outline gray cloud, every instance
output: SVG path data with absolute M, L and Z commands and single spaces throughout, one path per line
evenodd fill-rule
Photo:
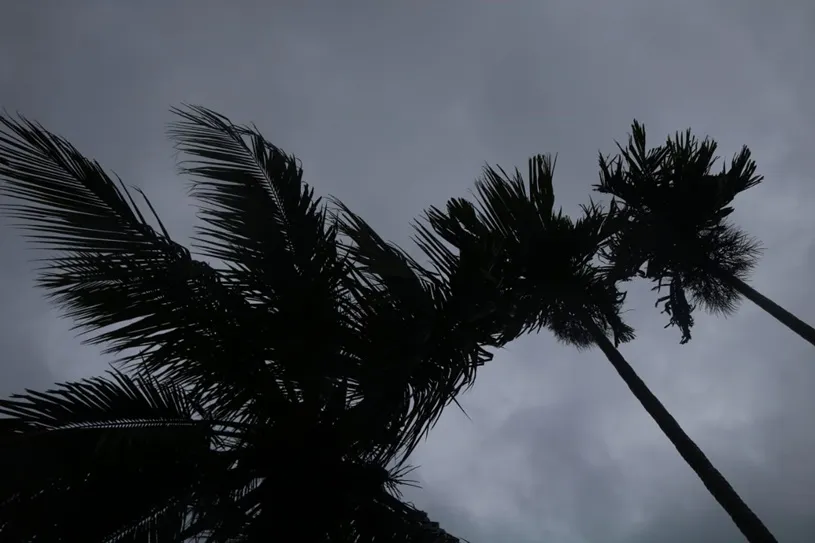
M 164 134 L 168 108 L 183 101 L 207 105 L 241 122 L 255 122 L 272 141 L 303 158 L 308 178 L 321 193 L 339 196 L 395 241 L 407 242 L 409 221 L 426 206 L 466 192 L 484 160 L 512 167 L 536 152 L 560 152 L 555 190 L 566 211 L 575 210 L 596 178 L 596 151 L 613 152 L 613 140 L 624 138 L 632 117 L 644 121 L 654 139 L 687 127 L 718 138 L 727 156 L 746 143 L 752 147 L 767 182 L 738 201 L 736 219 L 768 247 L 752 283 L 806 320 L 815 321 L 815 303 L 808 272 L 813 264 L 815 142 L 811 51 L 815 9 L 804 2 L 787 2 L 782 8 L 754 0 L 497 2 L 453 0 L 445 2 L 242 2 L 239 8 L 211 0 L 126 4 L 97 0 L 45 1 L 13 4 L 0 21 L 0 106 L 40 121 L 150 194 L 169 227 L 183 239 L 190 234 L 193 216 Z M 739 542 L 739 534 L 597 351 L 578 354 L 543 335 L 522 340 L 499 354 L 462 401 L 473 422 L 452 408 L 415 457 L 425 489 L 408 495 L 453 531 L 476 542 Z M 641 338 L 623 350 L 646 381 L 783 542 L 812 541 L 815 531 L 809 513 L 815 503 L 812 461 L 815 370 L 811 349 L 749 304 L 729 319 L 699 318 L 693 343 L 680 347 L 676 330 L 664 330 L 646 286 L 632 288 L 630 318 Z M 67 322 L 59 321 L 35 290 L 19 234 L 2 230 L 0 393 L 100 371 L 106 363 L 93 348 L 80 347 Z

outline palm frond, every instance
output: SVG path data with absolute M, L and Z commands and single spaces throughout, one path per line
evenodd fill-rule
M 355 269 L 346 285 L 354 310 L 348 314 L 358 331 L 356 343 L 348 345 L 350 353 L 361 360 L 371 360 L 359 372 L 361 401 L 354 409 L 358 416 L 367 418 L 369 427 L 388 426 L 394 433 L 386 454 L 407 457 L 438 419 L 444 409 L 459 393 L 473 383 L 476 369 L 488 355 L 478 341 L 491 340 L 468 333 L 473 328 L 462 328 L 461 314 L 454 315 L 450 312 L 463 301 L 453 297 L 446 285 L 444 275 L 432 273 L 399 248 L 383 239 L 360 217 L 340 202 L 335 202 L 340 212 L 337 218 L 340 231 L 349 240 L 342 245 Z
M 236 126 L 223 116 L 200 106 L 172 109 L 180 119 L 170 125 L 169 133 L 177 149 L 192 158 L 181 163 L 181 172 L 192 177 L 191 194 L 202 204 L 200 214 L 206 226 L 198 228 L 198 241 L 205 254 L 231 264 L 241 272 L 242 286 L 250 296 L 274 306 L 283 292 L 299 285 L 321 286 L 325 279 L 338 279 L 334 269 L 342 264 L 338 259 L 335 240 L 337 231 L 327 220 L 327 209 L 303 180 L 303 171 L 297 160 L 270 143 L 254 128 Z
M 213 478 L 218 474 L 213 450 L 217 437 L 213 422 L 200 419 L 180 388 L 143 377 L 133 377 L 114 371 L 109 378 L 95 378 L 61 385 L 47 392 L 29 391 L 0 402 L 0 435 L 0 456 L 6 469 L 0 488 L 0 540 L 28 540 L 31 536 L 56 541 L 117 541 L 149 532 L 173 538 L 180 532 L 185 511 L 193 503 L 203 469 Z
M 207 256 L 219 259 L 228 266 L 220 275 L 225 283 L 240 293 L 252 309 L 252 324 L 266 348 L 257 350 L 255 357 L 273 369 L 274 378 L 288 384 L 289 399 L 321 403 L 333 389 L 333 383 L 342 376 L 353 376 L 355 361 L 344 355 L 341 349 L 349 333 L 344 318 L 346 278 L 351 272 L 347 259 L 338 253 L 337 225 L 329 219 L 327 208 L 303 180 L 303 171 L 297 160 L 270 143 L 253 127 L 238 126 L 219 114 L 198 105 L 173 110 L 180 120 L 170 125 L 169 133 L 177 149 L 189 157 L 181 166 L 181 171 L 192 178 L 191 195 L 198 200 L 204 225 L 197 229 L 196 245 Z M 319 330 L 320 341 L 313 341 L 314 330 Z M 242 335 L 246 339 L 248 330 L 244 328 Z
M 255 391 L 253 374 L 265 369 L 256 353 L 246 353 L 247 348 L 257 348 L 257 344 L 244 342 L 254 321 L 252 309 L 209 265 L 193 259 L 188 250 L 171 239 L 162 225 L 159 232 L 149 224 L 124 186 L 110 178 L 98 164 L 86 158 L 66 140 L 29 121 L 0 117 L 0 193 L 13 199 L 2 208 L 32 235 L 28 235 L 41 247 L 56 253 L 45 259 L 39 282 L 82 330 L 94 334 L 86 341 L 108 345 L 105 351 L 119 355 L 121 360 L 149 372 L 159 373 L 183 383 L 194 383 L 233 399 L 231 406 L 247 402 L 245 391 Z M 232 357 L 243 366 L 239 371 L 223 363 Z

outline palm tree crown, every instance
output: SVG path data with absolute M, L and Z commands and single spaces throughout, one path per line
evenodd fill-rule
M 677 134 L 663 145 L 647 149 L 645 127 L 635 121 L 626 147 L 619 146 L 620 154 L 611 159 L 600 156 L 600 183 L 594 187 L 599 192 L 611 195 L 622 205 L 621 209 L 627 218 L 608 246 L 605 254 L 615 278 L 625 280 L 639 275 L 657 283 L 655 290 L 667 289 L 667 294 L 658 300 L 670 318 L 669 324 L 681 328 L 683 344 L 690 339 L 694 310 L 698 305 L 713 313 L 728 314 L 735 310 L 739 296 L 738 290 L 721 276 L 745 279 L 756 263 L 760 252 L 759 243 L 728 221 L 735 196 L 761 182 L 749 150 L 745 147 L 719 172 L 715 172 L 717 143 L 709 139 L 699 140 L 688 131 Z
M 445 209 L 429 208 L 426 219 L 430 229 L 420 227 L 420 238 L 425 239 L 433 233 L 459 250 L 462 266 L 475 261 L 494 278 L 512 311 L 509 316 L 519 332 L 547 327 L 561 341 L 583 348 L 594 344 L 592 333 L 585 328 L 585 317 L 589 316 L 603 331 L 612 334 L 618 344 L 634 338 L 633 330 L 621 320 L 619 313 L 625 296 L 595 263 L 595 257 L 614 231 L 618 216 L 614 205 L 606 212 L 593 203 L 582 208 L 583 215 L 575 221 L 555 208 L 552 182 L 555 159 L 547 154 L 530 158 L 528 183 L 517 170 L 512 177 L 501 169 L 485 168 L 483 177 L 476 181 L 476 203 L 460 198 L 450 200 Z M 444 249 L 428 251 L 438 261 L 444 257 Z
M 128 190 L 64 139 L 27 120 L 0 119 L 0 188 L 9 201 L 2 206 L 48 254 L 38 282 L 94 344 L 103 344 L 121 368 L 108 377 L 64 384 L 46 393 L 30 391 L 0 403 L 0 458 L 15 471 L 0 484 L 0 538 L 4 541 L 182 541 L 203 536 L 210 542 L 269 540 L 273 533 L 303 541 L 440 541 L 450 537 L 433 527 L 422 513 L 399 499 L 397 486 L 405 472 L 404 461 L 447 404 L 474 379 L 476 368 L 491 357 L 485 347 L 500 344 L 502 333 L 495 311 L 460 296 L 478 284 L 478 274 L 447 276 L 426 270 L 397 248 L 383 241 L 363 220 L 342 206 L 333 213 L 303 181 L 300 163 L 264 139 L 256 129 L 237 126 L 210 110 L 196 106 L 179 109 L 169 134 L 189 160 L 180 168 L 192 177 L 191 194 L 199 202 L 202 220 L 193 243 L 203 261 L 172 239 L 145 195 L 141 210 Z

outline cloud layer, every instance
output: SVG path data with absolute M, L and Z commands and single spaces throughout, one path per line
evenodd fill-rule
M 44 123 L 151 195 L 165 221 L 181 239 L 190 234 L 193 217 L 164 134 L 168 108 L 181 102 L 201 103 L 242 122 L 254 122 L 273 142 L 303 158 L 307 177 L 321 193 L 338 196 L 392 239 L 407 244 L 409 221 L 426 207 L 467 191 L 484 160 L 512 167 L 536 152 L 559 152 L 556 194 L 568 212 L 586 200 L 596 176 L 597 151 L 612 152 L 636 116 L 656 139 L 688 127 L 718 139 L 726 156 L 748 143 L 767 181 L 737 201 L 736 220 L 768 247 L 752 284 L 809 322 L 815 321 L 815 300 L 809 272 L 813 265 L 815 108 L 812 104 L 815 9 L 804 2 L 789 2 L 781 9 L 756 0 L 500 2 L 449 0 L 445 2 L 241 2 L 240 8 L 215 1 L 125 4 L 95 0 L 17 2 L 0 21 L 0 106 Z M 477 543 L 672 542 L 728 543 L 741 537 L 598 352 L 576 353 L 543 334 L 522 340 L 499 354 L 462 401 L 472 421 L 451 408 L 416 457 L 424 489 L 410 495 L 447 528 Z M 665 330 L 646 285 L 632 291 L 630 318 L 641 338 L 623 350 L 642 376 L 782 542 L 810 542 L 815 536 L 814 425 L 815 352 L 749 304 L 728 320 L 699 317 L 693 343 L 680 347 L 676 330 Z M 4 229 L 0 235 L 2 308 L 0 394 L 101 371 L 106 363 L 95 350 L 83 346 L 36 292 L 20 233 Z

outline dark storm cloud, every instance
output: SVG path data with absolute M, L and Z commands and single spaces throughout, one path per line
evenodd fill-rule
M 426 206 L 465 192 L 484 161 L 511 167 L 536 152 L 560 152 L 555 189 L 567 211 L 586 200 L 589 185 L 596 181 L 596 151 L 612 152 L 634 117 L 645 122 L 655 143 L 670 132 L 690 127 L 718 138 L 726 156 L 749 143 L 768 181 L 738 201 L 736 219 L 768 247 L 753 285 L 809 321 L 815 320 L 811 277 L 815 224 L 813 68 L 815 9 L 804 2 L 771 5 L 757 0 L 498 2 L 255 1 L 227 4 L 214 0 L 127 3 L 102 0 L 15 2 L 0 17 L 0 106 L 20 111 L 62 134 L 131 183 L 146 189 L 173 232 L 183 239 L 190 234 L 193 216 L 164 134 L 168 108 L 183 101 L 207 105 L 241 122 L 254 122 L 274 142 L 303 159 L 307 177 L 321 193 L 338 195 L 391 238 L 406 243 L 409 221 Z M 698 541 L 708 543 L 739 541 L 738 533 L 598 352 L 576 353 L 543 335 L 526 339 L 499 354 L 462 401 L 473 422 L 451 408 L 415 458 L 425 490 L 407 493 L 449 529 L 478 543 Z M 730 319 L 699 318 L 693 343 L 680 347 L 676 330 L 665 330 L 646 286 L 632 291 L 629 317 L 640 337 L 623 351 L 650 386 L 784 542 L 812 541 L 815 476 L 812 465 L 815 358 L 810 348 L 749 304 Z M 17 231 L 2 230 L 0 393 L 102 370 L 106 362 L 91 349 L 80 348 L 66 322 L 58 321 L 35 290 Z

